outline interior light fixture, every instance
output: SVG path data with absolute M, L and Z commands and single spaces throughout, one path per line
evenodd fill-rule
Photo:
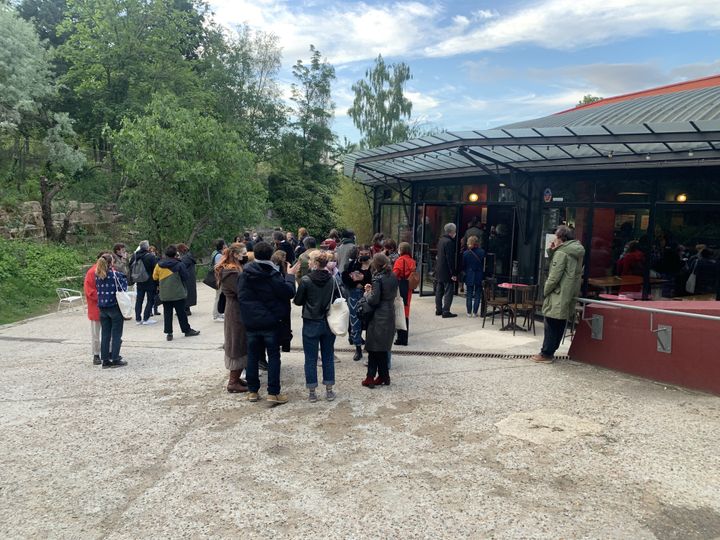
M 611 150 L 607 155 L 608 158 L 611 159 L 614 157 L 614 152 Z
M 649 161 L 651 158 L 650 154 L 648 154 L 650 153 L 646 154 L 645 159 Z
M 500 182 L 499 185 L 499 187 L 504 188 L 506 187 L 506 184 L 502 182 Z
M 471 202 L 476 202 L 479 200 L 479 196 L 477 193 L 473 192 L 468 195 L 468 200 Z
M 686 202 L 687 200 L 687 195 L 684 193 L 679 193 L 675 198 L 676 201 L 679 202 Z
M 694 154 L 693 150 L 689 150 L 688 152 L 688 156 L 691 157 L 695 156 L 694 155 Z

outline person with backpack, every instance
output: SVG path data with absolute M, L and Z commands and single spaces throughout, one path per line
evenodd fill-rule
M 135 317 L 137 325 L 150 325 L 155 324 L 158 322 L 150 318 L 153 314 L 155 298 L 155 293 L 157 285 L 152 278 L 154 268 L 157 263 L 157 259 L 154 254 L 149 251 L 149 243 L 147 239 L 140 242 L 138 248 L 132 256 L 129 263 L 130 273 L 130 282 L 136 284 L 137 290 L 137 294 L 135 306 Z M 144 313 L 142 307 L 145 300 L 146 302 Z
M 197 289 L 196 266 L 196 261 L 192 253 L 187 245 L 183 243 L 178 243 L 177 248 L 182 262 L 185 266 L 188 274 L 187 287 L 187 294 L 185 307 L 186 315 L 191 316 L 191 308 L 197 304 Z
M 169 245 L 165 251 L 165 257 L 158 262 L 152 275 L 160 284 L 159 290 L 161 300 L 163 304 L 164 326 L 164 331 L 167 341 L 173 341 L 173 310 L 175 310 L 181 330 L 187 337 L 198 336 L 200 332 L 190 327 L 185 310 L 185 299 L 187 295 L 187 282 L 189 278 L 184 264 L 179 260 L 176 245 Z
M 214 273 L 215 268 L 222 257 L 224 249 L 227 247 L 224 239 L 220 238 L 215 243 L 215 248 L 211 255 L 209 266 L 209 272 Z M 217 287 L 215 297 L 213 308 L 213 321 L 224 321 L 224 314 L 220 312 L 218 307 L 220 299 L 222 295 L 221 287 Z

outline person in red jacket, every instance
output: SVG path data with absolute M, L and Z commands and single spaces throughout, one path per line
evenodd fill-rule
M 626 245 L 626 250 L 624 256 L 617 261 L 617 274 L 620 276 L 643 276 L 645 268 L 645 255 L 640 246 L 639 241 L 633 240 Z M 640 292 L 642 289 L 642 283 L 623 285 L 620 289 L 619 293 L 632 292 Z
M 93 365 L 101 365 L 100 352 L 100 334 L 101 330 L 99 309 L 97 304 L 98 300 L 95 277 L 97 262 L 87 272 L 84 281 L 84 289 L 87 305 L 87 314 L 90 322 L 91 338 L 91 346 L 93 357 Z M 105 255 L 105 253 L 100 253 L 96 260 Z
M 409 243 L 405 242 L 400 242 L 398 249 L 399 256 L 395 262 L 393 268 L 393 272 L 398 279 L 400 294 L 403 300 L 406 320 L 406 330 L 397 329 L 397 338 L 394 344 L 408 346 L 409 319 L 410 304 L 412 297 L 413 291 L 410 285 L 409 279 L 411 275 L 416 269 L 416 263 L 411 254 L 411 247 Z

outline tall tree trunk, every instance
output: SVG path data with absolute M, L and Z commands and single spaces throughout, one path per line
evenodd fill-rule
M 75 210 L 71 209 L 66 212 L 61 229 L 57 236 L 57 241 L 61 243 L 65 243 L 67 235 L 70 225 L 70 221 L 71 217 Z
M 197 235 L 206 227 L 209 222 L 209 218 L 206 217 L 196 223 L 186 243 L 187 243 L 188 247 L 192 247 L 192 243 Z
M 55 229 L 52 218 L 52 201 L 57 194 L 62 190 L 64 184 L 58 183 L 50 183 L 46 176 L 41 176 L 40 179 L 41 203 L 41 207 L 43 222 L 47 239 L 54 242 L 57 238 Z

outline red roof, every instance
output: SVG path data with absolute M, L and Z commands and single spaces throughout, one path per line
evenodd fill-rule
M 596 107 L 630 100 L 643 97 L 667 94 L 683 91 L 718 86 L 720 86 L 720 74 L 712 76 L 663 86 L 603 99 L 592 103 L 577 106 L 571 109 L 561 111 L 555 114 L 562 114 L 567 112 Z

